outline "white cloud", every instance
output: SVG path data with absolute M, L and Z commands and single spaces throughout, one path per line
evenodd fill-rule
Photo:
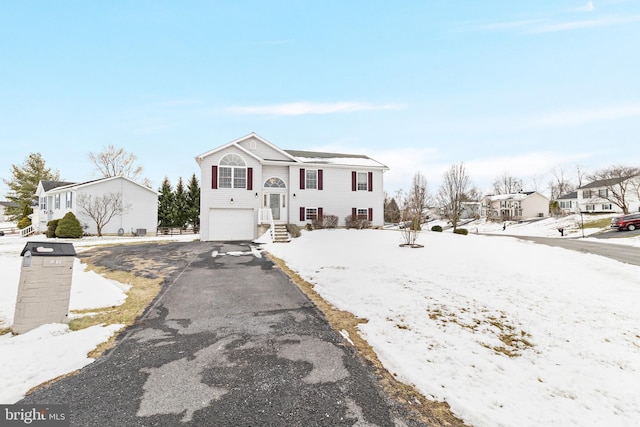
M 320 114 L 349 113 L 363 111 L 388 110 L 395 110 L 404 109 L 405 106 L 398 104 L 383 104 L 379 105 L 359 102 L 346 102 L 325 103 L 303 102 L 249 106 L 232 107 L 227 110 L 235 114 L 254 115 L 281 115 L 285 116 L 308 115 Z
M 631 23 L 640 21 L 640 15 L 632 15 L 628 16 L 616 15 L 612 15 L 592 20 L 582 20 L 578 21 L 564 22 L 535 26 L 526 31 L 527 33 L 534 34 L 557 32 L 593 28 L 594 28 Z
M 586 5 L 570 9 L 570 11 L 577 12 L 591 12 L 595 10 L 595 6 L 593 2 L 594 1 L 588 1 Z

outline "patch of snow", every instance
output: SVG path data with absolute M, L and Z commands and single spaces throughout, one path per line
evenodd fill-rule
M 454 413 L 475 427 L 562 425 L 590 426 L 613 425 L 640 425 L 640 312 L 638 308 L 640 267 L 593 255 L 521 241 L 516 238 L 425 232 L 419 238 L 425 248 L 408 250 L 398 247 L 401 237 L 397 230 L 319 230 L 304 234 L 287 245 L 269 244 L 265 249 L 286 262 L 288 266 L 314 285 L 315 290 L 330 303 L 369 322 L 358 327 L 386 368 L 405 382 L 414 385 L 425 395 L 449 403 Z

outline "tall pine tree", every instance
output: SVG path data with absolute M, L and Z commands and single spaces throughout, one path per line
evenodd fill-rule
M 40 153 L 31 153 L 20 166 L 12 165 L 11 168 L 12 179 L 8 180 L 3 179 L 4 183 L 8 186 L 9 191 L 6 196 L 9 201 L 14 202 L 17 206 L 7 208 L 7 214 L 15 221 L 21 219 L 24 215 L 32 212 L 31 207 L 37 188 L 39 181 L 44 180 L 51 180 L 56 181 L 60 179 L 58 171 L 53 171 L 45 166 L 45 162 Z
M 195 174 L 193 174 L 188 184 L 187 189 L 187 212 L 188 210 L 187 223 L 193 227 L 195 233 L 199 232 L 200 218 L 200 188 L 198 180 Z
M 160 193 L 158 201 L 158 219 L 160 227 L 171 227 L 175 225 L 176 219 L 176 211 L 175 198 L 169 178 L 165 176 L 161 187 L 159 190 Z
M 188 214 L 187 193 L 186 193 L 182 177 L 180 177 L 177 184 L 174 194 L 175 214 L 174 225 L 181 228 L 185 228 L 188 220 Z

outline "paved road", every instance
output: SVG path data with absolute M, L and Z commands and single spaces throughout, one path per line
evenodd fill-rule
M 597 242 L 571 238 L 569 239 L 557 238 L 539 237 L 519 236 L 511 235 L 508 237 L 513 237 L 524 240 L 534 241 L 534 242 L 551 246 L 556 246 L 585 253 L 595 254 L 614 259 L 626 263 L 636 265 L 640 265 L 640 248 L 631 246 Z
M 249 245 L 193 242 L 188 244 L 140 245 L 98 249 L 95 262 L 123 269 L 141 268 L 133 259 L 152 259 L 175 271 L 159 297 L 142 318 L 122 336 L 115 348 L 77 374 L 59 381 L 26 397 L 21 403 L 69 403 L 74 426 L 414 426 L 422 425 L 407 417 L 402 407 L 392 402 L 380 388 L 372 370 L 342 338 L 329 327 L 324 317 L 272 262 L 251 251 Z M 148 276 L 154 276 L 153 269 L 148 268 Z

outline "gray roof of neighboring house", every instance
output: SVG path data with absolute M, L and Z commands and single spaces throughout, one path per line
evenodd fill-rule
M 70 182 L 56 181 L 42 180 L 44 181 L 41 181 L 43 188 L 45 191 L 49 191 L 55 188 L 75 184 L 74 182 Z
M 0 205 L 7 207 L 18 207 L 18 204 L 14 202 L 8 201 L 0 201 Z
M 577 199 L 577 191 L 575 191 L 566 194 L 560 197 L 558 197 L 558 200 L 575 199 Z
M 584 189 L 602 187 L 608 187 L 612 186 L 638 175 L 632 175 L 634 176 L 623 177 L 619 177 L 603 179 L 594 181 L 590 183 L 580 187 L 577 189 Z

